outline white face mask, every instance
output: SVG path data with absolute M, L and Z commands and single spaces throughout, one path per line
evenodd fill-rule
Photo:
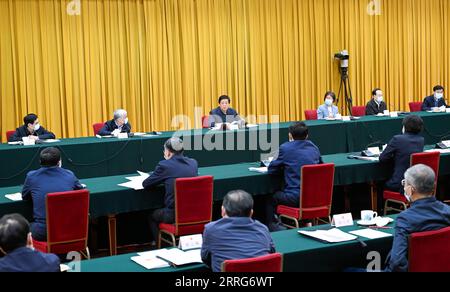
M 331 99 L 327 99 L 326 98 L 325 103 L 327 106 L 331 106 L 333 104 L 333 100 Z
M 405 127 L 403 127 L 402 130 L 402 134 L 405 134 Z
M 60 159 L 58 167 L 59 166 L 61 169 L 62 167 L 62 159 L 61 161 Z
M 383 101 L 383 96 L 377 96 L 376 99 L 378 103 L 384 102 Z
M 40 128 L 40 124 L 38 123 L 39 124 L 35 124 L 34 127 L 34 131 L 38 131 Z
M 443 98 L 443 93 L 435 93 L 435 98 L 439 100 L 439 99 Z
M 128 118 L 125 118 L 124 120 L 124 124 L 128 124 Z

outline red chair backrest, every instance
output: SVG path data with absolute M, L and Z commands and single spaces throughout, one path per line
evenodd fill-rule
M 440 154 L 440 152 L 436 151 L 431 152 L 415 153 L 411 155 L 411 166 L 419 164 L 423 164 L 428 166 L 434 170 L 435 174 L 435 182 L 437 182 L 439 174 Z
M 409 236 L 409 249 L 408 247 L 409 259 L 408 268 L 410 272 L 450 272 L 450 226 L 439 230 L 414 233 Z
M 421 111 L 422 103 L 423 102 L 409 102 L 410 113 L 411 112 L 417 112 Z
M 87 189 L 80 190 L 54 193 L 50 193 L 46 195 L 47 229 L 47 240 L 49 252 L 60 253 L 68 252 L 72 250 L 82 250 L 87 244 L 88 230 L 89 192 Z M 68 250 L 65 250 L 65 247 L 72 247 Z M 74 245 L 81 247 L 79 248 L 74 248 Z
M 202 128 L 209 128 L 208 122 L 209 116 L 207 115 L 203 116 L 202 117 Z
M 301 218 L 308 219 L 320 217 L 328 217 L 331 211 L 331 207 L 334 181 L 334 173 L 335 169 L 334 164 L 319 164 L 315 165 L 306 165 L 301 168 L 300 212 Z
M 317 120 L 318 118 L 317 111 L 315 110 L 306 110 L 304 111 L 306 120 Z
M 365 106 L 352 106 L 352 115 L 356 117 L 358 117 L 365 116 L 365 108 L 366 110 Z
M 279 253 L 273 253 L 267 255 L 253 258 L 230 260 L 225 260 L 222 264 L 222 271 L 225 272 L 282 272 L 282 255 Z
M 206 224 L 212 220 L 213 187 L 213 176 L 197 176 L 199 177 L 185 178 L 179 178 L 175 180 L 175 223 L 177 227 L 181 226 L 202 224 Z
M 8 142 L 10 138 L 13 134 L 14 136 L 15 130 L 11 130 L 6 132 L 6 138 Z
M 104 123 L 94 123 L 93 126 L 94 135 L 97 135 L 104 125 Z

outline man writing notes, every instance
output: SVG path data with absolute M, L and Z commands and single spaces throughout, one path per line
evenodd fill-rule
M 116 137 L 121 133 L 130 133 L 131 131 L 131 125 L 129 124 L 126 111 L 122 109 L 119 109 L 114 112 L 114 116 L 112 120 L 106 122 L 102 128 L 99 132 L 99 135 L 103 136 L 112 135 Z

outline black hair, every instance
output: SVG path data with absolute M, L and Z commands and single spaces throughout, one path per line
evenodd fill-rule
M 250 217 L 253 206 L 253 199 L 251 195 L 246 192 L 242 190 L 235 190 L 231 191 L 225 196 L 222 204 L 226 212 L 227 216 L 232 217 Z
M 28 222 L 22 215 L 18 214 L 9 214 L 3 216 L 0 220 L 0 246 L 4 252 L 8 253 L 13 251 L 18 248 L 27 246 L 27 241 L 28 235 L 30 231 L 30 227 Z
M 23 120 L 25 125 L 28 126 L 28 124 L 34 124 L 34 123 L 38 118 L 39 117 L 35 114 L 31 113 L 27 115 L 26 115 Z
M 328 96 L 331 96 L 333 98 L 333 102 L 335 102 L 336 98 L 336 96 L 334 92 L 332 91 L 327 91 L 325 94 L 324 98 L 324 102 Z
M 40 156 L 40 162 L 41 166 L 46 167 L 52 167 L 58 165 L 58 163 L 61 159 L 61 157 L 60 150 L 54 147 L 48 147 L 41 151 Z
M 176 137 L 173 137 L 169 139 L 164 143 L 164 148 L 168 150 L 172 153 L 176 154 L 176 155 L 184 153 L 183 142 L 180 138 Z
M 419 134 L 423 129 L 424 124 L 422 119 L 420 116 L 414 115 L 409 115 L 404 118 L 402 123 L 405 128 L 405 133 Z
M 289 127 L 289 132 L 294 140 L 304 140 L 307 138 L 308 134 L 308 129 L 305 123 L 303 122 L 297 122 L 295 123 Z
M 226 95 L 223 95 L 219 97 L 218 102 L 220 104 L 222 100 L 227 99 L 230 104 L 231 102 L 231 101 L 230 97 Z
M 433 91 L 435 92 L 439 90 L 444 90 L 444 87 L 440 85 L 437 85 L 433 87 Z
M 381 89 L 379 88 L 374 88 L 372 91 L 372 96 L 375 96 L 377 91 L 381 91 Z

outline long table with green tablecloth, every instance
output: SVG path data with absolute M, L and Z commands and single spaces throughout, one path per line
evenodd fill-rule
M 364 268 L 368 266 L 367 253 L 376 251 L 380 254 L 381 266 L 391 248 L 393 238 L 392 236 L 375 239 L 358 238 L 368 246 L 363 247 L 359 241 L 353 241 L 338 243 L 325 243 L 298 234 L 298 229 L 271 233 L 275 245 L 276 251 L 283 255 L 283 272 L 338 272 L 350 267 L 357 267 Z M 160 269 L 148 270 L 132 261 L 131 257 L 138 255 L 134 253 L 83 261 L 80 262 L 80 272 L 87 272 L 194 272 L 208 270 L 208 266 L 201 264 L 195 264 L 178 268 L 172 267 Z M 343 232 L 348 232 L 365 228 L 355 225 L 340 228 Z M 307 228 L 300 229 L 303 230 L 329 229 L 330 225 L 323 225 Z M 379 231 L 393 235 L 395 222 L 387 225 L 393 229 L 383 229 Z
M 205 129 L 174 132 L 164 132 L 160 135 L 148 137 L 136 137 L 125 139 L 91 137 L 64 139 L 55 143 L 47 143 L 30 146 L 0 144 L 0 187 L 12 186 L 22 184 L 27 172 L 39 168 L 39 153 L 43 147 L 54 146 L 61 149 L 64 167 L 71 170 L 81 179 L 88 178 L 119 175 L 131 173 L 137 169 L 147 171 L 152 170 L 162 158 L 163 142 L 175 134 L 182 137 L 191 150 L 186 151 L 186 155 L 196 159 L 202 167 L 260 161 L 261 155 L 275 151 L 280 144 L 288 140 L 288 129 L 292 122 L 275 124 L 261 125 L 255 128 L 251 128 L 234 131 L 213 131 Z M 309 128 L 309 137 L 319 148 L 323 155 L 359 151 L 374 143 L 386 143 L 396 134 L 400 133 L 402 116 L 396 118 L 367 116 L 355 121 L 331 121 L 319 120 L 306 122 Z M 424 137 L 427 144 L 434 144 L 449 134 L 450 114 L 420 112 L 419 115 L 424 119 L 425 125 Z
M 90 191 L 90 216 L 94 218 L 107 215 L 124 213 L 161 207 L 163 203 L 164 191 L 162 186 L 158 187 L 151 191 L 129 189 L 118 185 L 128 181 L 124 178 L 138 174 L 132 174 L 85 179 L 81 180 Z M 199 175 L 214 175 L 214 201 L 221 201 L 228 191 L 242 189 L 253 195 L 272 193 L 280 188 L 281 181 L 279 177 L 275 177 L 264 174 L 249 171 L 249 167 L 258 167 L 258 163 L 242 163 L 200 168 Z M 324 163 L 335 163 L 335 172 L 334 185 L 339 186 L 383 180 L 388 178 L 390 174 L 389 166 L 376 162 L 348 158 L 348 154 L 323 155 Z M 6 198 L 4 194 L 11 194 L 21 191 L 21 185 L 0 188 L 0 216 L 9 213 L 18 212 L 31 218 L 31 203 L 22 201 L 12 201 Z M 450 175 L 450 154 L 441 154 L 440 175 Z

